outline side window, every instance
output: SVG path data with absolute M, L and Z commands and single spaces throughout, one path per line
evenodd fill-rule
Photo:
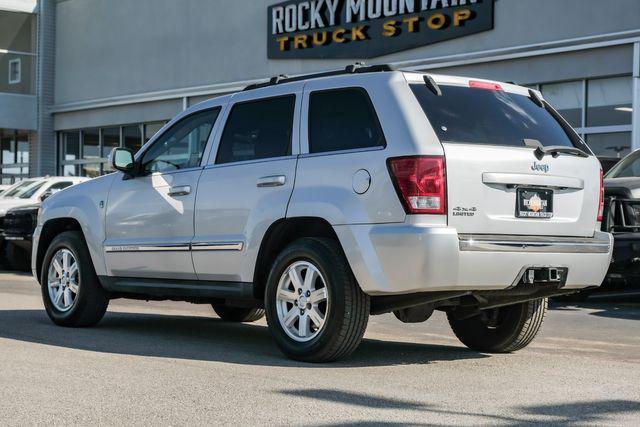
M 145 153 L 143 159 L 143 167 L 146 174 L 157 172 L 167 172 L 191 168 L 199 166 L 210 134 L 221 108 L 217 108 L 196 113 L 181 120 L 164 133 Z
M 312 92 L 310 96 L 309 107 L 309 153 L 317 153 L 373 147 L 385 146 L 386 142 L 374 108 L 366 91 L 361 88 L 348 88 L 342 89 Z
M 231 109 L 221 140 L 216 160 L 216 164 L 222 164 L 243 161 L 286 156 L 291 154 L 291 146 L 295 99 L 294 94 L 280 97 L 239 103 Z
M 48 190 L 52 191 L 52 193 L 54 193 L 62 190 L 72 185 L 74 183 L 65 181 L 66 182 L 59 182 L 54 184 L 50 186 Z

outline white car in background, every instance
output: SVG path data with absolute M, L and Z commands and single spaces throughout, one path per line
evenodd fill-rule
M 0 217 L 4 216 L 8 210 L 16 207 L 25 206 L 40 202 L 55 193 L 78 183 L 88 180 L 88 178 L 80 177 L 45 177 L 43 178 L 30 178 L 23 181 L 7 190 L 6 193 L 0 196 Z
M 0 200 L 7 198 L 11 198 L 15 197 L 18 193 L 22 191 L 28 186 L 34 184 L 36 180 L 42 179 L 44 178 L 30 178 L 25 180 L 17 182 L 11 185 L 4 189 L 0 195 Z
M 36 178 L 30 178 L 13 185 L 0 196 L 0 251 L 2 257 L 13 269 L 24 270 L 30 261 L 30 252 L 23 250 L 4 236 L 5 228 L 5 217 L 10 210 L 16 208 L 24 208 L 32 206 L 38 206 L 43 201 L 55 193 L 60 191 L 66 188 L 87 180 L 89 178 L 79 177 L 40 177 Z

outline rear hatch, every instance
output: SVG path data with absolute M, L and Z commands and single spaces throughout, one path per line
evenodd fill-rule
M 601 175 L 599 162 L 565 121 L 537 93 L 515 85 L 459 78 L 437 77 L 433 80 L 420 75 L 408 75 L 410 86 L 441 142 L 445 153 L 448 200 L 447 208 L 449 225 L 466 234 L 490 234 L 591 237 L 596 229 L 600 198 Z

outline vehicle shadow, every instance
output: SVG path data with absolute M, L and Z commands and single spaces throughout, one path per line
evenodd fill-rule
M 595 316 L 619 319 L 634 320 L 640 320 L 640 305 L 624 303 L 618 303 L 572 302 L 560 303 L 556 302 L 548 307 L 552 310 L 567 311 L 576 311 L 582 309 L 586 309 L 593 310 L 588 314 Z
M 477 423 L 480 419 L 489 424 L 524 425 L 547 423 L 555 425 L 574 425 L 597 424 L 606 421 L 608 417 L 618 415 L 640 413 L 640 401 L 626 400 L 604 400 L 554 404 L 548 405 L 534 405 L 513 407 L 510 412 L 518 415 L 505 415 L 471 411 L 446 409 L 435 403 L 425 403 L 391 397 L 324 388 L 313 389 L 279 390 L 282 395 L 369 409 L 400 409 L 420 412 L 422 417 L 428 420 L 428 414 L 440 414 L 463 418 Z M 396 425 L 395 423 L 372 419 L 354 422 L 331 424 L 356 426 L 363 425 Z
M 43 310 L 2 310 L 0 314 L 0 337 L 10 339 L 61 347 L 108 353 L 222 362 L 240 364 L 279 366 L 310 366 L 286 359 L 276 347 L 266 327 L 261 325 L 228 323 L 216 318 L 170 315 L 109 312 L 98 326 L 91 328 L 64 328 L 53 325 Z M 317 368 L 332 367 L 386 366 L 409 364 L 426 364 L 443 361 L 484 358 L 488 356 L 459 347 L 366 339 L 354 354 L 346 360 L 330 364 L 312 365 Z

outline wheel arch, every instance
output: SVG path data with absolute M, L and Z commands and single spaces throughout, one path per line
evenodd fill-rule
M 263 238 L 257 255 L 253 278 L 254 288 L 254 296 L 259 299 L 263 299 L 266 286 L 267 277 L 273 262 L 279 253 L 289 244 L 298 239 L 305 237 L 320 237 L 333 239 L 342 247 L 339 239 L 334 229 L 328 221 L 320 217 L 303 217 L 283 218 L 273 223 L 267 230 Z
M 35 263 L 35 270 L 37 273 L 37 279 L 40 280 L 45 253 L 56 236 L 66 231 L 79 231 L 85 243 L 87 243 L 85 234 L 80 223 L 77 219 L 70 217 L 61 217 L 47 220 L 43 225 L 39 237 L 37 247 L 37 251 Z M 93 261 L 95 266 L 95 261 L 93 258 L 93 254 L 89 251 Z

